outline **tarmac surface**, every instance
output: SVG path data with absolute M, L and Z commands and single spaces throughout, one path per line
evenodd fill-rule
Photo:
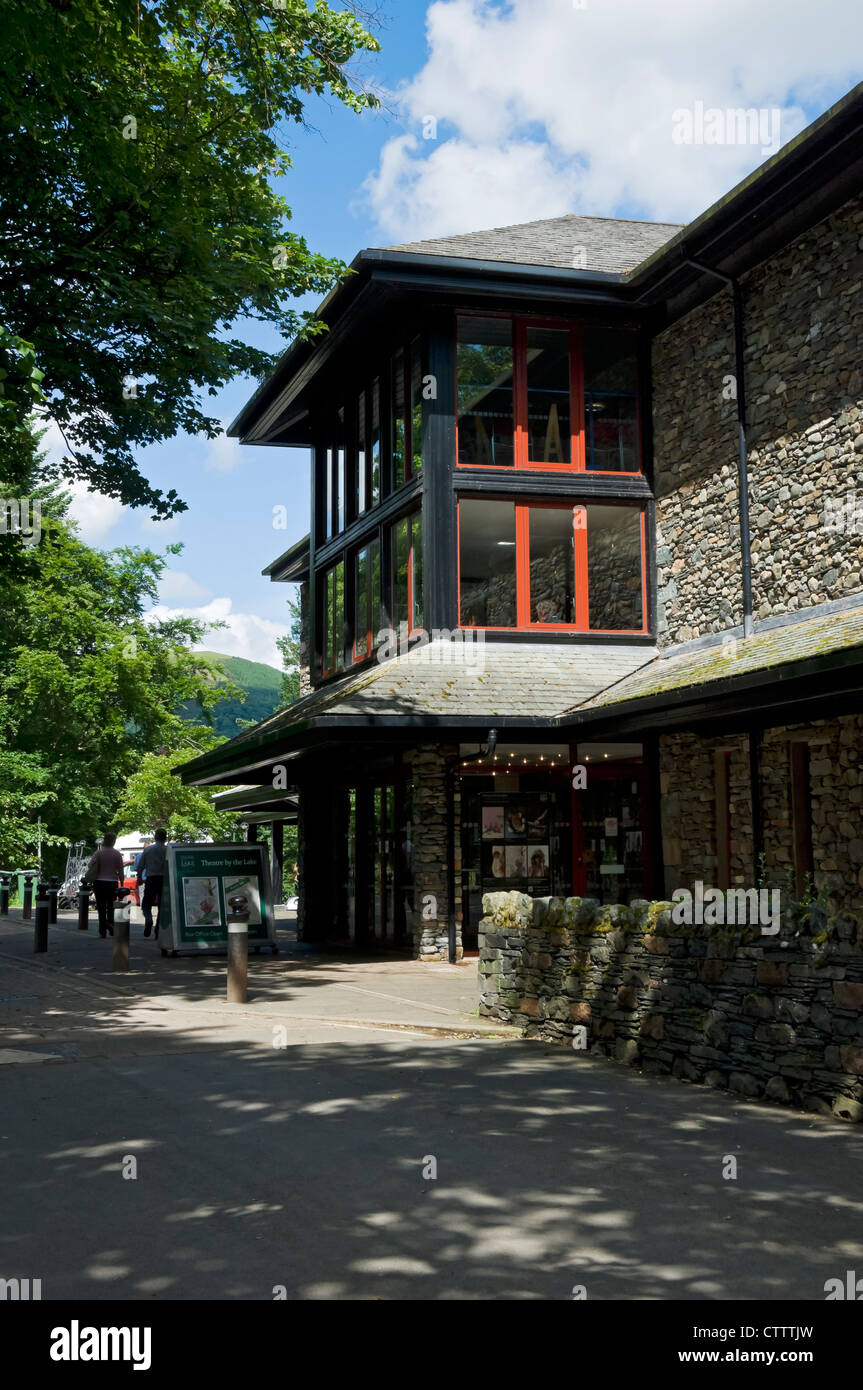
M 42 1279 L 42 1299 L 124 1300 L 271 1299 L 284 1288 L 287 1299 L 566 1300 L 581 1285 L 591 1300 L 824 1300 L 824 1281 L 863 1267 L 862 1130 L 830 1119 L 767 1107 L 533 1041 L 477 1019 L 475 962 L 453 968 L 393 960 L 344 961 L 298 947 L 283 923 L 284 955 L 250 957 L 248 1006 L 224 1004 L 225 958 L 166 959 L 133 927 L 132 972 L 110 975 L 111 943 L 77 931 L 73 916 L 50 929 L 48 955 L 33 956 L 32 925 L 0 918 L 0 1276 Z

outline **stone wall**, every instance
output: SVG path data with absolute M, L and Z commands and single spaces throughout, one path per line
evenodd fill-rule
M 809 788 L 812 815 L 813 893 L 821 897 L 828 911 L 855 911 L 863 907 L 863 714 L 766 729 L 759 743 L 759 787 L 763 824 L 764 862 L 757 866 L 753 860 L 748 738 L 738 733 L 707 738 L 686 732 L 663 735 L 660 740 L 660 781 L 666 893 L 700 880 L 717 883 L 716 788 L 714 754 L 720 750 L 729 750 L 731 884 L 752 887 L 763 876 L 765 883 L 788 890 L 793 871 L 794 855 L 790 758 L 793 739 L 802 737 L 809 745 Z
M 413 908 L 411 926 L 414 943 L 414 955 L 424 961 L 449 960 L 449 935 L 448 931 L 449 889 L 447 866 L 449 862 L 447 806 L 447 763 L 458 763 L 458 746 L 426 746 L 415 748 L 409 756 L 412 768 L 413 798 L 412 840 L 413 846 Z M 456 960 L 462 959 L 460 873 L 456 871 Z M 461 820 L 457 803 L 454 812 L 456 867 L 460 867 L 459 827 Z
M 856 1121 L 863 1119 L 863 914 L 828 918 L 817 910 L 789 909 L 779 936 L 762 936 L 757 929 L 685 927 L 671 925 L 669 904 L 641 902 L 604 908 L 591 899 L 533 899 L 518 893 L 486 894 L 480 932 L 480 1014 L 523 1025 L 526 1035 L 577 1046 L 656 1072 Z
M 859 593 L 863 584 L 863 202 L 856 198 L 743 279 L 754 613 L 760 619 Z M 726 289 L 655 338 L 653 346 L 653 410 L 657 538 L 659 641 L 667 646 L 742 623 L 734 348 L 731 291 Z M 844 507 L 849 489 L 856 491 L 858 525 Z

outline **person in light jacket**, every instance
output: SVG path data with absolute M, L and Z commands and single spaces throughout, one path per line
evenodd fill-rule
M 123 856 L 115 849 L 116 834 L 106 833 L 103 838 L 102 846 L 95 851 L 88 864 L 85 873 L 85 881 L 93 883 L 98 915 L 99 935 L 104 938 L 109 934 L 113 935 L 112 920 L 112 907 L 115 897 L 115 889 L 123 886 L 124 872 Z

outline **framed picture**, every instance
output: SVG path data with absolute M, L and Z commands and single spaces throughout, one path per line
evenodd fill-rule
M 550 874 L 549 857 L 549 848 L 546 844 L 528 846 L 529 861 L 528 866 L 528 877 L 541 879 L 548 878 Z
M 481 814 L 482 834 L 482 840 L 493 840 L 503 838 L 504 834 L 504 806 L 483 806 Z
M 507 845 L 505 857 L 506 873 L 506 878 L 517 878 L 526 876 L 526 847 L 523 843 L 518 845 Z
M 524 808 L 520 806 L 510 806 L 506 812 L 506 839 L 524 839 L 527 828 L 527 822 Z
M 502 878 L 506 877 L 506 870 L 505 847 L 503 844 L 497 844 L 492 847 L 491 860 L 491 876 L 495 878 Z

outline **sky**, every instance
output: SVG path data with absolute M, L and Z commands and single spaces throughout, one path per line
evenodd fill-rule
M 297 128 L 290 148 L 294 168 L 278 185 L 293 209 L 292 229 L 304 235 L 311 249 L 349 262 L 360 249 L 574 213 L 674 222 L 691 220 L 863 79 L 863 6 L 851 0 L 704 0 L 384 0 L 376 6 L 381 54 L 363 56 L 356 75 L 382 96 L 382 111 L 360 116 L 317 98 L 307 109 L 307 128 Z M 77 487 L 72 511 L 85 541 L 103 548 L 183 542 L 163 577 L 158 612 L 186 612 L 226 624 L 206 637 L 203 647 L 280 666 L 275 639 L 287 630 L 286 598 L 294 589 L 261 576 L 261 569 L 309 530 L 309 458 L 307 450 L 247 448 L 228 438 L 180 437 L 138 452 L 139 467 L 155 486 L 179 491 L 189 510 L 164 523 Z M 720 129 L 697 114 L 743 107 L 764 112 L 752 143 L 728 143 L 695 138 Z M 228 426 L 255 387 L 239 379 L 206 405 Z M 273 529 L 274 507 L 287 507 L 288 529 Z M 275 336 L 264 345 L 281 351 Z

